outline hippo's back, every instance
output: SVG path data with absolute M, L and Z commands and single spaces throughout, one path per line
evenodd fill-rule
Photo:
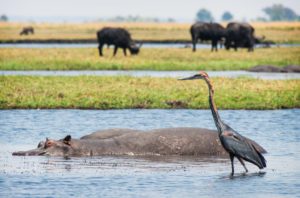
M 139 132 L 139 130 L 130 129 L 124 128 L 113 128 L 111 129 L 106 129 L 97 131 L 92 133 L 88 135 L 83 136 L 79 139 L 92 139 L 94 140 L 114 138 L 128 133 Z
M 166 128 L 162 129 L 155 129 L 150 131 L 130 133 L 114 138 L 115 141 L 122 145 L 125 144 L 127 149 L 132 151 L 132 153 L 142 155 L 150 154 L 167 155 L 225 155 L 226 153 L 221 144 L 218 137 L 216 131 L 211 130 L 207 129 L 195 128 Z
M 223 148 L 220 142 L 217 131 L 200 128 L 171 128 L 155 129 L 147 131 L 142 131 L 131 129 L 111 129 L 99 131 L 83 137 L 80 139 L 87 141 L 94 142 L 97 146 L 98 150 L 102 147 L 98 154 L 107 154 L 124 155 L 128 154 L 137 155 L 180 155 L 199 156 L 203 155 L 212 156 L 227 156 L 228 154 Z M 257 145 L 258 150 L 262 149 L 263 152 L 265 150 L 252 140 L 248 140 Z

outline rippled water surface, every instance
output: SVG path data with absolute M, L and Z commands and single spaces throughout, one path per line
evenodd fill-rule
M 100 70 L 92 71 L 94 70 L 60 71 L 39 71 L 41 70 L 33 71 L 9 71 L 9 70 L 0 71 L 0 75 L 8 76 L 12 75 L 27 76 L 79 76 L 83 75 L 100 76 L 117 76 L 124 75 L 122 76 L 145 77 L 165 77 L 180 78 L 189 76 L 194 75 L 196 71 L 149 71 L 133 70 L 129 71 L 115 70 Z M 225 77 L 232 78 L 247 77 L 261 79 L 271 80 L 275 80 L 300 79 L 300 73 L 275 73 L 259 72 L 237 71 L 207 71 L 210 77 Z
M 220 112 L 222 119 L 242 134 L 255 140 L 265 147 L 270 152 L 265 155 L 268 167 L 263 172 L 259 172 L 258 168 L 248 163 L 249 174 L 243 174 L 243 167 L 236 161 L 236 174 L 233 178 L 229 177 L 230 169 L 230 161 L 226 159 L 191 157 L 165 157 L 161 156 L 153 157 L 86 157 L 65 159 L 61 157 L 29 157 L 11 156 L 12 151 L 30 149 L 36 147 L 38 142 L 48 137 L 55 139 L 63 138 L 66 134 L 71 134 L 75 139 L 99 129 L 118 128 L 131 128 L 147 130 L 156 128 L 177 127 L 199 127 L 215 129 L 210 111 L 206 110 L 59 110 L 0 110 L 0 197 L 62 197 L 66 196 L 87 197 L 300 197 L 300 109 L 287 110 L 261 111 L 228 110 Z

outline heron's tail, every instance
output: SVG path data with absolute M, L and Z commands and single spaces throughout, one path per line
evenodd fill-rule
M 262 154 L 254 147 L 254 148 L 258 155 L 260 160 L 259 167 L 261 169 L 265 168 L 266 166 L 266 160 Z

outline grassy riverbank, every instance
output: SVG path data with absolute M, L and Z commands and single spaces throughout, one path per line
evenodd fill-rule
M 208 99 L 207 87 L 203 81 L 181 81 L 170 78 L 147 78 L 121 77 L 93 77 L 89 76 L 69 77 L 54 77 L 0 76 L 0 109 L 41 108 L 45 108 L 49 109 L 56 108 L 106 109 L 143 108 L 183 108 L 208 109 Z M 244 78 L 235 79 L 219 78 L 212 78 L 215 85 L 215 99 L 217 104 L 220 109 L 275 109 L 300 107 L 300 80 L 259 80 Z
M 103 23 L 60 23 L 24 23 L 0 22 L 0 42 L 11 41 L 11 42 L 31 40 L 41 40 L 39 41 L 53 40 L 62 42 L 65 41 L 72 41 L 74 42 L 82 40 L 87 40 L 95 42 L 96 38 L 96 31 L 104 27 L 110 26 L 111 27 L 122 27 L 126 28 L 131 32 L 132 36 L 135 40 L 154 41 L 185 41 L 189 42 L 191 38 L 189 31 L 191 24 L 189 23 Z M 255 22 L 250 24 L 255 28 L 256 36 L 266 36 L 266 39 L 271 40 L 277 43 L 300 43 L 300 22 Z M 35 27 L 35 35 L 21 36 L 19 34 L 23 27 L 30 26 Z M 221 24 L 225 27 L 225 23 Z
M 257 65 L 274 65 L 278 66 L 295 65 L 300 65 L 300 47 L 293 47 L 291 48 L 277 48 L 257 49 L 252 53 L 248 53 L 246 49 L 239 50 L 238 52 L 222 50 L 216 53 L 212 53 L 209 49 L 203 49 L 193 53 L 191 49 L 176 49 L 172 48 L 164 49 L 150 49 L 144 48 L 138 56 L 130 56 L 124 57 L 120 49 L 116 57 L 112 57 L 113 49 L 104 49 L 104 57 L 99 57 L 97 48 L 69 48 L 33 49 L 11 48 L 0 48 L 0 70 L 161 70 L 159 71 L 168 70 L 245 70 Z

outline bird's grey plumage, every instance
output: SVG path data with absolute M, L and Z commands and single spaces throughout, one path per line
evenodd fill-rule
M 209 90 L 209 103 L 213 118 L 216 126 L 218 130 L 221 143 L 225 150 L 229 153 L 232 167 L 232 176 L 234 173 L 234 168 L 233 161 L 234 157 L 238 157 L 237 158 L 245 168 L 246 172 L 248 171 L 243 161 L 244 160 L 254 164 L 261 169 L 266 167 L 266 161 L 261 153 L 252 142 L 251 142 L 245 137 L 241 135 L 229 126 L 222 121 L 218 113 L 217 108 L 214 102 L 213 95 L 214 97 L 214 91 L 213 86 L 210 81 L 208 75 L 204 72 L 200 72 L 200 73 L 188 78 L 180 79 L 183 80 L 203 79 L 207 83 Z
M 244 136 L 241 135 L 234 130 L 230 127 L 228 125 L 224 124 L 227 128 L 227 129 L 220 134 L 220 140 L 226 151 L 233 154 L 234 156 L 239 157 L 245 160 L 254 164 L 260 168 L 261 169 L 265 167 L 266 167 L 266 161 L 264 157 L 257 150 L 253 144 L 246 140 Z

